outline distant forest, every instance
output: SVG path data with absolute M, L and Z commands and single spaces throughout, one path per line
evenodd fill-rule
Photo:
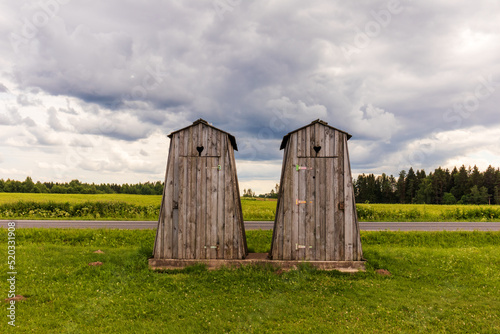
M 74 180 L 68 183 L 40 182 L 34 183 L 31 177 L 27 177 L 25 181 L 6 180 L 0 179 L 0 192 L 15 193 L 48 193 L 71 194 L 130 194 L 153 195 L 162 195 L 163 191 L 163 183 L 159 181 L 134 184 L 125 184 L 121 185 L 117 184 L 93 184 L 83 183 L 77 180 Z
M 495 169 L 491 165 L 482 173 L 476 166 L 467 168 L 463 165 L 459 168 L 453 168 L 453 170 L 438 168 L 428 174 L 423 169 L 415 171 L 411 167 L 408 172 L 402 169 L 398 178 L 384 174 L 378 176 L 370 175 L 361 174 L 354 181 L 356 203 L 400 203 L 433 204 L 500 204 L 500 169 Z
M 476 166 L 467 168 L 463 165 L 459 168 L 455 167 L 452 171 L 440 167 L 428 174 L 422 169 L 415 172 L 412 167 L 408 171 L 402 170 L 397 179 L 392 175 L 388 176 L 384 173 L 380 176 L 362 174 L 353 180 L 356 203 L 389 203 L 442 204 L 500 204 L 500 169 L 490 166 L 482 173 Z M 6 180 L 0 179 L 0 192 L 15 193 L 52 193 L 75 194 L 126 194 L 161 195 L 163 191 L 163 183 L 159 181 L 134 184 L 89 184 L 74 180 L 68 183 L 40 182 L 34 183 L 30 176 L 24 181 Z M 268 194 L 258 196 L 276 198 L 280 187 L 278 185 Z M 243 197 L 256 197 L 251 189 L 245 190 Z

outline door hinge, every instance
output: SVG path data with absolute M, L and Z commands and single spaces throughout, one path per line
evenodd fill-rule
M 301 249 L 305 249 L 307 248 L 312 249 L 313 247 L 314 246 L 309 246 L 307 247 L 306 245 L 302 245 L 296 244 L 296 250 Z
M 303 170 L 311 170 L 314 168 L 303 166 L 301 166 L 297 164 L 295 166 L 296 171 Z

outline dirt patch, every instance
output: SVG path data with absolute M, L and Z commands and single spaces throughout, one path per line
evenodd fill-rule
M 20 295 L 16 295 L 16 296 L 11 298 L 7 298 L 6 297 L 5 302 L 9 303 L 11 301 L 19 301 L 26 300 L 26 298 L 24 296 Z
M 94 262 L 88 263 L 89 266 L 99 266 L 103 265 L 103 263 L 99 261 Z
M 99 250 L 94 251 L 93 253 L 104 254 L 104 252 L 103 251 L 99 249 Z
M 376 273 L 382 276 L 390 276 L 392 275 L 388 270 L 384 269 L 378 269 L 377 268 Z

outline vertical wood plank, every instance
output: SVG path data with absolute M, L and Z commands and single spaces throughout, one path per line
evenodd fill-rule
M 182 186 L 180 190 L 180 196 L 179 220 L 177 234 L 178 234 L 177 241 L 177 259 L 185 259 L 185 248 L 187 223 L 189 219 L 189 206 L 191 206 L 191 195 L 189 181 L 191 163 L 191 159 L 190 155 L 192 146 L 193 146 L 191 130 L 184 130 L 184 141 L 183 151 L 186 156 L 183 160 L 182 182 Z
M 211 247 L 213 244 L 214 239 L 211 233 L 213 219 L 210 208 L 214 204 L 212 203 L 211 188 L 212 177 L 211 170 L 211 160 L 205 156 L 211 156 L 212 150 L 210 143 L 210 139 L 212 128 L 207 126 L 203 126 L 203 130 L 202 145 L 204 146 L 204 150 L 202 153 L 203 158 L 199 158 L 204 161 L 201 178 L 198 182 L 202 184 L 201 194 L 203 205 L 202 203 L 201 213 L 202 217 L 199 217 L 198 221 L 201 238 L 203 241 L 203 246 L 200 248 L 204 258 L 209 259 L 214 258 L 215 251 Z
M 288 160 L 289 154 L 288 144 L 284 149 L 281 174 L 280 178 L 279 191 L 275 215 L 271 248 L 271 258 L 275 260 L 283 260 L 283 234 L 284 208 L 286 202 L 284 194 L 285 176 L 289 165 L 292 165 L 292 162 Z
M 189 219 L 187 223 L 185 239 L 185 246 L 186 250 L 185 257 L 187 259 L 194 259 L 196 256 L 196 228 L 198 211 L 200 210 L 200 206 L 201 204 L 197 195 L 198 193 L 198 186 L 197 181 L 199 165 L 199 159 L 195 157 L 190 157 L 189 181 L 190 195 L 191 199 L 187 209 L 188 211 Z
M 217 178 L 218 182 L 217 189 L 217 216 L 218 236 L 218 240 L 220 247 L 219 254 L 219 258 L 226 259 L 225 248 L 226 231 L 225 224 L 224 200 L 225 188 L 225 173 L 226 175 L 224 154 L 221 154 L 225 148 L 225 140 L 227 135 L 221 132 L 217 132 L 217 146 L 218 152 L 216 153 L 220 156 L 218 164 L 221 166 L 221 170 L 218 170 Z
M 162 254 L 161 247 L 162 249 L 163 237 L 163 231 L 164 227 L 163 226 L 164 224 L 162 218 L 162 214 L 164 210 L 164 203 L 162 200 L 162 203 L 160 207 L 160 211 L 158 223 L 156 232 L 154 248 L 153 253 L 153 257 L 156 259 L 161 259 Z
M 220 258 L 222 246 L 219 239 L 219 231 L 218 231 L 221 227 L 218 223 L 218 205 L 217 201 L 218 195 L 218 181 L 219 169 L 218 171 L 219 160 L 216 156 L 217 152 L 217 135 L 221 132 L 212 128 L 209 144 L 211 149 L 210 152 L 212 158 L 208 158 L 211 160 L 211 167 L 208 171 L 211 175 L 210 186 L 209 190 L 209 194 L 206 195 L 211 197 L 211 204 L 209 207 L 207 204 L 207 210 L 210 210 L 211 230 L 210 229 L 212 244 L 218 247 L 217 249 L 212 249 L 211 254 L 211 258 Z
M 199 144 L 204 147 L 200 157 L 197 158 L 197 166 L 198 166 L 196 179 L 197 187 L 196 193 L 198 206 L 197 210 L 196 227 L 196 251 L 197 253 L 195 258 L 201 258 L 205 259 L 209 256 L 211 240 L 207 240 L 207 201 L 208 203 L 207 194 L 208 183 L 207 170 L 207 158 L 205 158 L 210 148 L 207 144 L 208 133 L 211 128 L 201 123 L 198 124 Z
M 338 131 L 335 131 L 335 145 L 337 158 L 335 164 L 336 167 L 335 176 L 336 189 L 334 206 L 335 210 L 335 225 L 334 229 L 335 239 L 334 254 L 335 260 L 340 261 L 345 260 L 345 240 L 344 235 L 345 223 L 344 210 L 339 210 L 339 203 L 344 202 L 344 157 L 343 134 Z
M 292 259 L 292 245 L 293 239 L 292 235 L 293 227 L 293 220 L 294 212 L 296 209 L 296 204 L 295 189 L 297 186 L 294 180 L 296 173 L 294 166 L 298 164 L 297 157 L 296 136 L 291 133 L 288 143 L 288 153 L 289 157 L 288 161 L 292 163 L 286 166 L 285 181 L 284 187 L 285 195 L 284 211 L 283 230 L 283 259 L 288 260 Z
M 175 134 L 171 141 L 171 151 L 169 154 L 169 162 L 167 164 L 167 179 L 166 184 L 167 193 L 165 199 L 165 203 L 163 215 L 165 223 L 164 226 L 164 243 L 163 255 L 165 259 L 172 259 L 172 229 L 174 217 L 174 206 L 173 208 L 174 201 L 177 201 L 176 196 L 176 186 L 178 185 L 176 181 L 176 168 L 178 168 L 178 157 L 179 135 Z
M 298 194 L 297 198 L 301 201 L 306 201 L 306 203 L 300 204 L 297 206 L 298 212 L 298 224 L 297 229 L 298 239 L 297 243 L 302 246 L 308 247 L 306 244 L 306 236 L 307 232 L 306 225 L 306 214 L 307 204 L 311 199 L 306 197 L 306 191 L 307 183 L 309 180 L 308 176 L 310 171 L 306 169 L 296 172 L 298 179 Z M 305 129 L 298 132 L 300 135 L 297 139 L 300 147 L 305 149 L 306 143 L 306 133 Z M 298 260 L 304 260 L 306 256 L 306 248 L 299 248 L 296 254 Z M 298 158 L 298 164 L 302 166 L 308 167 L 306 158 Z M 304 150 L 301 149 L 299 156 L 304 156 L 305 154 Z
M 185 220 L 185 209 L 183 206 L 183 200 L 186 186 L 184 176 L 186 169 L 186 159 L 188 158 L 182 156 L 183 149 L 184 145 L 184 133 L 179 142 L 179 162 L 178 171 L 177 175 L 178 181 L 179 192 L 177 196 L 177 217 L 174 216 L 174 220 L 172 224 L 172 259 L 179 259 L 179 221 Z
M 182 228 L 179 229 L 179 245 L 182 250 L 182 259 L 189 259 L 189 249 L 188 245 L 189 237 L 190 226 L 192 222 L 195 218 L 196 208 L 196 199 L 194 186 L 192 183 L 192 174 L 196 169 L 196 165 L 192 166 L 195 161 L 194 155 L 190 155 L 186 160 L 187 164 L 186 169 L 186 185 L 188 185 L 186 192 L 187 194 L 185 204 L 186 218 L 183 224 Z M 192 153 L 193 148 L 198 144 L 195 141 L 192 126 L 189 130 L 189 151 Z
M 178 186 L 177 201 L 177 213 L 174 217 L 174 220 L 172 226 L 172 258 L 177 260 L 178 256 L 178 246 L 179 248 L 178 237 L 179 221 L 185 220 L 185 211 L 183 205 L 183 199 L 185 191 L 186 184 L 184 178 L 186 166 L 186 158 L 184 157 L 185 153 L 184 149 L 186 140 L 186 133 L 187 132 L 183 131 L 179 133 L 178 166 L 177 179 Z
M 204 239 L 204 245 L 205 255 L 204 253 L 206 259 L 211 259 L 215 258 L 215 250 L 211 248 L 215 243 L 215 239 L 212 233 L 212 226 L 214 218 L 212 214 L 211 206 L 217 203 L 212 203 L 212 167 L 212 158 L 204 158 L 205 162 L 205 172 L 202 176 L 206 176 L 204 182 L 207 186 L 201 191 L 205 199 L 205 204 L 202 210 L 205 217 L 206 217 L 204 226 L 206 228 L 201 227 L 203 234 L 202 239 Z
M 247 251 L 246 238 L 242 212 L 238 181 L 236 164 L 235 163 L 234 151 L 232 148 L 229 150 L 231 162 L 230 160 L 232 172 L 231 175 L 232 176 L 234 209 L 234 216 L 235 246 L 237 250 L 237 255 L 238 259 L 242 259 L 247 255 Z M 229 137 L 228 139 L 227 146 L 230 147 Z
M 235 258 L 233 246 L 233 241 L 234 235 L 233 231 L 234 223 L 234 209 L 233 192 L 233 188 L 231 176 L 232 173 L 229 154 L 230 149 L 226 143 L 226 149 L 224 154 L 225 158 L 225 162 L 224 169 L 226 173 L 225 192 L 225 204 L 224 202 L 225 208 L 224 210 L 225 214 L 225 242 L 224 248 L 225 246 L 226 259 L 231 259 Z
M 319 139 L 319 146 L 321 146 L 321 149 L 318 154 L 318 157 L 323 157 L 327 156 L 327 152 L 328 152 L 325 145 L 325 130 L 327 127 L 321 124 L 317 123 L 314 125 L 317 126 L 319 131 L 319 132 L 317 135 L 317 139 Z
M 325 209 L 326 237 L 326 261 L 332 261 L 334 258 L 334 248 L 335 244 L 334 229 L 335 220 L 334 213 L 335 202 L 334 198 L 334 194 L 336 191 L 334 181 L 334 164 L 336 159 L 332 158 L 325 158 L 326 180 L 326 196 L 325 201 L 326 205 Z
M 354 219 L 353 215 L 354 209 L 352 206 L 353 189 L 352 185 L 352 181 L 349 174 L 349 169 L 347 151 L 347 139 L 345 135 L 343 136 L 344 158 L 344 186 L 345 218 L 345 260 L 349 261 L 353 260 L 353 223 Z
M 200 209 L 201 204 L 197 195 L 198 191 L 197 187 L 198 183 L 197 181 L 200 167 L 198 163 L 198 153 L 195 148 L 199 145 L 201 124 L 199 124 L 190 128 L 190 134 L 192 137 L 192 141 L 195 154 L 194 156 L 190 158 L 189 175 L 189 187 L 190 197 L 189 202 L 193 204 L 187 206 L 188 214 L 188 219 L 185 236 L 185 243 L 184 243 L 186 251 L 185 256 L 186 259 L 194 259 L 196 254 L 196 230 L 197 214 Z
M 298 259 L 298 251 L 297 246 L 299 242 L 298 238 L 299 220 L 299 210 L 300 204 L 298 205 L 296 204 L 299 197 L 299 172 L 293 169 L 293 166 L 291 166 L 292 172 L 292 189 L 293 193 L 292 198 L 293 202 L 292 206 L 293 208 L 291 212 L 291 259 L 293 260 Z M 291 146 L 292 152 L 296 153 L 295 154 L 295 160 L 298 165 L 299 162 L 297 158 L 298 137 L 296 132 L 290 136 Z
M 306 193 L 306 198 L 307 202 L 306 206 L 305 223 L 306 240 L 305 245 L 306 245 L 305 260 L 315 260 L 315 193 L 314 191 L 315 187 L 315 173 L 314 169 L 312 170 L 307 170 Z M 308 168 L 314 168 L 313 158 L 309 157 L 305 159 L 305 163 Z M 307 142 L 306 147 L 310 142 L 310 137 L 307 137 Z
M 320 221 L 321 246 L 320 253 L 320 258 L 322 261 L 326 260 L 326 196 L 326 184 L 327 180 L 326 169 L 326 158 L 321 158 L 317 159 L 320 166 L 319 170 L 321 174 L 319 179 L 321 179 L 319 191 L 319 212 L 316 214 L 319 215 Z M 317 135 L 320 141 L 320 146 L 322 146 L 320 152 L 324 157 L 324 126 L 319 124 L 315 124 L 319 126 L 318 130 L 319 132 Z
M 217 171 L 217 166 L 219 162 L 217 157 L 211 157 L 206 160 L 211 162 L 206 165 L 211 167 L 206 171 L 210 174 L 208 183 L 209 187 L 207 191 L 207 203 L 211 203 L 207 207 L 207 220 L 211 221 L 207 228 L 207 233 L 209 233 L 211 241 L 211 246 L 219 246 L 220 250 L 221 246 L 218 241 L 218 235 L 217 214 L 218 210 L 217 203 L 218 170 Z M 219 257 L 219 253 L 218 249 L 214 248 L 210 248 L 210 258 L 215 259 Z M 208 229 L 209 225 L 210 229 Z
M 325 139 L 325 142 L 327 139 L 329 143 L 328 156 L 336 156 L 335 140 L 336 130 L 328 128 L 328 134 Z
M 334 212 L 335 203 L 334 194 L 336 192 L 334 180 L 334 172 L 335 158 L 325 158 L 326 176 L 326 199 L 325 197 L 326 205 L 325 211 L 326 220 L 326 261 L 332 261 L 334 257 L 334 247 L 335 243 L 334 236 L 334 225 L 335 221 Z M 332 129 L 325 127 L 324 130 L 324 142 L 325 156 L 334 156 L 332 148 L 335 140 L 332 134 Z
M 294 134 L 291 136 L 295 136 L 297 139 L 297 144 L 296 155 L 297 157 L 301 157 L 304 156 L 303 152 L 302 139 L 302 130 L 298 131 Z
M 313 142 L 311 145 L 311 155 L 315 157 L 320 157 L 322 152 L 321 153 L 322 150 L 319 151 L 321 152 L 316 153 L 313 148 L 315 147 L 313 146 L 321 146 L 320 133 L 321 124 L 315 123 L 313 127 L 314 129 L 314 134 L 313 132 L 314 138 Z
M 173 178 L 173 169 L 175 150 L 175 140 L 173 137 L 170 144 L 169 153 L 169 158 L 167 164 L 166 178 L 165 187 L 165 193 L 163 210 L 161 214 L 162 224 L 162 235 L 161 254 L 162 258 L 168 258 L 167 254 L 169 245 L 168 242 L 168 238 L 170 235 L 170 231 L 167 229 L 171 226 L 172 216 L 172 206 Z
M 319 159 L 315 158 L 317 153 L 312 149 L 320 141 L 318 140 L 319 130 L 315 131 L 319 128 L 316 123 L 314 126 L 310 126 L 310 141 L 311 155 L 311 159 L 313 166 L 314 170 L 314 188 L 313 192 L 314 200 L 314 242 L 314 260 L 318 261 L 321 260 L 321 226 L 320 203 L 320 193 L 321 175 Z
M 312 149 L 314 138 L 314 128 L 311 128 L 310 126 L 305 129 L 306 134 L 305 135 L 306 141 L 304 150 L 305 156 L 310 157 L 315 156 L 310 152 L 314 152 L 314 150 Z

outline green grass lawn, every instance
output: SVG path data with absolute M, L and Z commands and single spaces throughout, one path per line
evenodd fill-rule
M 97 195 L 67 194 L 22 194 L 0 193 L 0 219 L 50 219 L 123 220 L 157 220 L 162 196 L 152 195 L 137 195 L 115 194 Z M 434 205 L 412 204 L 357 204 L 358 217 L 360 221 L 494 221 L 500 221 L 500 206 L 496 205 Z M 273 221 L 275 216 L 277 201 L 242 198 L 241 201 L 244 220 Z
M 362 232 L 364 255 L 367 260 L 367 272 L 354 274 L 317 271 L 305 265 L 296 270 L 283 272 L 270 268 L 250 267 L 209 271 L 200 266 L 177 271 L 153 272 L 147 268 L 147 258 L 152 253 L 155 230 L 95 230 L 17 229 L 17 293 L 28 298 L 16 304 L 16 332 L 85 333 L 221 333 L 225 332 L 244 333 L 400 333 L 498 333 L 500 329 L 500 232 Z M 269 249 L 270 231 L 247 231 L 248 247 L 259 251 Z M 7 291 L 6 255 L 1 255 L 0 290 Z M 6 229 L 0 229 L 0 247 L 6 250 Z M 3 316 L 0 325 L 0 332 L 8 332 L 7 317 Z M 380 268 L 390 270 L 392 276 L 380 276 L 374 271 Z M 88 266 L 95 261 L 104 262 L 100 267 Z M 104 254 L 92 253 L 98 249 L 104 250 Z

